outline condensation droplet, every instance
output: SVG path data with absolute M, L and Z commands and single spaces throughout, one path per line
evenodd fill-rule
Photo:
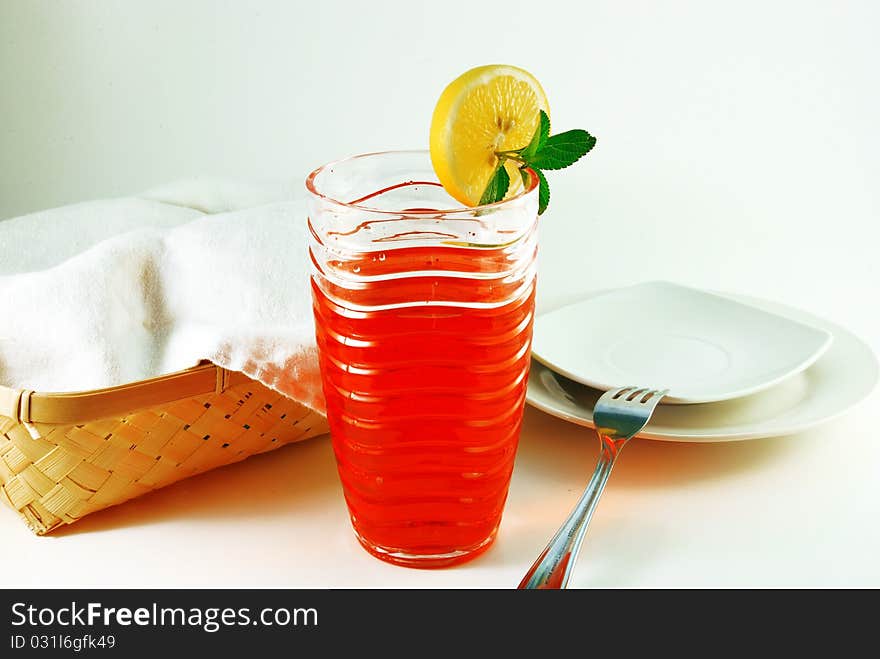
M 385 253 L 381 253 L 378 258 L 379 258 L 380 263 L 381 262 L 386 260 L 386 256 Z
M 353 268 L 353 272 L 355 273 L 359 273 L 361 270 L 360 266 L 354 266 Z

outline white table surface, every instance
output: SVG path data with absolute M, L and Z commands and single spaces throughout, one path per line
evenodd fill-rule
M 598 444 L 591 432 L 527 408 L 509 499 L 497 542 L 485 555 L 457 568 L 429 571 L 390 566 L 370 556 L 358 545 L 350 528 L 329 441 L 324 437 L 289 446 L 179 483 L 126 504 L 94 514 L 48 537 L 35 538 L 11 511 L 0 510 L 3 553 L 16 569 L 2 572 L 4 586 L 513 587 L 572 506 L 594 467 Z M 577 587 L 880 586 L 880 442 L 878 432 L 880 394 L 876 391 L 858 407 L 834 422 L 808 432 L 780 438 L 717 444 L 684 444 L 634 440 L 623 453 L 592 522 L 571 585 Z M 797 231 L 804 214 L 781 215 L 761 228 L 731 225 L 729 216 L 696 233 L 692 222 L 604 222 L 601 211 L 574 214 L 579 193 L 594 175 L 583 171 L 556 179 L 552 211 L 543 219 L 539 309 L 547 309 L 590 289 L 665 277 L 686 284 L 772 298 L 835 320 L 864 338 L 877 352 L 880 347 L 880 321 L 877 310 L 878 276 L 870 271 L 878 231 L 862 217 L 843 217 L 825 230 Z M 629 261 L 617 264 L 610 242 L 629 241 Z M 639 199 L 621 199 L 619 213 Z

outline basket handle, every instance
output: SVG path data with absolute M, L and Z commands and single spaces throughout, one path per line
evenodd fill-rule
M 9 388 L 0 386 L 0 416 L 9 418 L 17 423 L 21 423 L 22 419 L 21 401 L 24 396 L 29 406 L 30 396 L 32 392 Z
M 0 386 L 0 415 L 19 423 L 76 424 L 156 406 L 191 397 L 221 392 L 231 386 L 248 381 L 248 377 L 242 373 L 227 370 L 212 363 L 206 362 L 189 369 L 166 375 L 109 388 L 81 392 L 61 393 L 42 393 L 16 389 Z

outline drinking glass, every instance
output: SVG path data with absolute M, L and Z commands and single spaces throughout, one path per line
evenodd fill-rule
M 537 238 L 537 177 L 533 174 L 502 202 L 476 207 L 461 207 L 437 181 L 427 151 L 403 151 L 362 155 L 328 164 L 312 172 L 307 179 L 314 316 L 324 395 L 335 457 L 352 525 L 359 541 L 373 555 L 393 563 L 417 567 L 438 567 L 467 561 L 487 548 L 495 538 L 508 492 L 525 402 L 534 310 Z

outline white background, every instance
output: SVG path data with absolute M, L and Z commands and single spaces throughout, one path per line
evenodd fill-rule
M 880 95 L 879 5 L 869 2 L 384 2 L 4 2 L 0 2 L 0 218 L 85 199 L 129 194 L 179 178 L 298 179 L 326 160 L 358 152 L 427 145 L 430 114 L 443 85 L 469 67 L 490 62 L 516 63 L 537 75 L 550 98 L 554 130 L 583 127 L 598 136 L 598 147 L 576 168 L 550 176 L 553 200 L 542 222 L 539 308 L 546 308 L 588 290 L 658 279 L 774 299 L 833 319 L 880 349 L 876 255 L 880 230 Z M 567 512 L 594 466 L 595 440 L 583 431 L 529 409 L 504 524 L 496 547 L 475 562 L 454 570 L 420 572 L 384 565 L 358 548 L 347 523 L 328 441 L 307 442 L 187 481 L 122 507 L 93 515 L 54 538 L 34 540 L 10 512 L 0 517 L 5 550 L 20 569 L 2 579 L 19 584 L 512 586 Z M 823 428 L 791 437 L 725 445 L 680 445 L 637 441 L 623 454 L 591 527 L 574 586 L 880 586 L 880 397 L 876 391 L 858 410 Z

